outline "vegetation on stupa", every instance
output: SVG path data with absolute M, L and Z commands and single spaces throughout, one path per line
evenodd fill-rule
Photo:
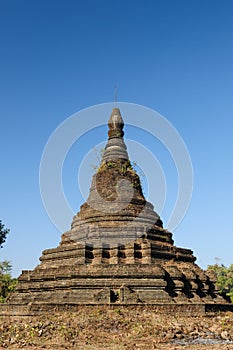
M 104 198 L 108 200 L 116 200 L 117 196 L 117 188 L 119 180 L 128 180 L 130 184 L 128 188 L 134 188 L 142 197 L 144 199 L 140 183 L 140 179 L 132 165 L 129 160 L 114 160 L 112 161 L 103 162 L 100 166 L 97 173 L 96 178 L 97 188 L 100 195 Z M 127 185 L 126 190 L 127 192 Z

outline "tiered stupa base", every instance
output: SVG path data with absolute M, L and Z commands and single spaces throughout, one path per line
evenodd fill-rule
M 194 312 L 200 313 L 208 311 L 228 309 L 232 307 L 218 293 L 215 289 L 214 280 L 196 265 L 191 250 L 177 248 L 173 246 L 167 249 L 162 249 L 146 239 L 138 239 L 124 246 L 103 248 L 94 248 L 77 243 L 68 245 L 61 245 L 54 249 L 45 250 L 41 258 L 41 263 L 32 271 L 23 271 L 19 279 L 19 283 L 8 304 L 1 308 L 2 314 L 28 315 L 42 313 L 49 311 L 60 311 L 65 310 L 76 311 L 80 305 L 99 305 L 103 304 L 112 305 L 143 305 L 152 304 L 164 311 Z

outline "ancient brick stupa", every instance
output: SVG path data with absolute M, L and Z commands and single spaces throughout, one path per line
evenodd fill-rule
M 172 234 L 164 228 L 159 215 L 155 212 L 151 203 L 147 202 L 143 195 L 139 177 L 131 165 L 123 138 L 124 134 L 123 130 L 124 124 L 119 109 L 114 107 L 108 123 L 109 129 L 107 142 L 100 167 L 93 177 L 88 199 L 81 207 L 79 212 L 73 219 L 70 230 L 62 235 L 61 242 L 57 248 L 44 250 L 40 259 L 41 263 L 32 271 L 23 271 L 16 289 L 9 299 L 7 304 L 0 311 L 4 313 L 33 314 L 50 310 L 62 310 L 67 309 L 76 310 L 80 304 L 110 304 L 114 305 L 153 304 L 161 308 L 170 310 L 174 309 L 186 311 L 203 311 L 226 306 L 227 302 L 219 295 L 215 287 L 213 278 L 195 264 L 195 258 L 191 250 L 176 247 L 172 239 Z

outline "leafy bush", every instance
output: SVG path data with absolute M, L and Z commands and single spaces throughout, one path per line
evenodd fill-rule
M 12 267 L 11 263 L 8 261 L 4 261 L 0 263 L 0 301 L 1 303 L 5 302 L 10 293 L 13 291 L 17 283 L 17 279 L 12 277 L 11 275 Z
M 222 264 L 220 265 L 216 263 L 216 264 L 208 266 L 207 270 L 212 271 L 216 274 L 217 278 L 217 284 L 219 288 L 221 293 L 225 294 L 230 297 L 232 302 L 233 302 L 233 264 L 231 264 L 228 268 Z

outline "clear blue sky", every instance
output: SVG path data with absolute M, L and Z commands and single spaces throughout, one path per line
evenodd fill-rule
M 182 136 L 189 150 L 194 170 L 194 189 L 190 208 L 182 223 L 173 233 L 176 245 L 193 249 L 200 265 L 204 267 L 215 262 L 214 257 L 220 258 L 222 263 L 228 265 L 233 262 L 232 246 L 233 242 L 232 214 L 233 206 L 233 167 L 232 162 L 233 136 L 233 2 L 229 0 L 200 0 L 102 1 L 58 1 L 0 0 L 0 111 L 1 125 L 0 148 L 1 152 L 0 219 L 12 230 L 0 254 L 0 261 L 4 259 L 11 260 L 14 267 L 14 275 L 18 276 L 22 269 L 32 269 L 37 265 L 43 249 L 58 246 L 61 234 L 51 223 L 42 204 L 39 186 L 39 166 L 43 149 L 50 135 L 59 124 L 73 113 L 93 105 L 112 101 L 114 86 L 118 86 L 118 101 L 141 104 L 159 112 L 173 124 Z M 77 202 L 71 198 L 77 212 L 82 201 L 77 194 Z M 106 138 L 104 129 L 100 140 L 96 134 L 97 143 Z M 68 192 L 72 194 L 76 189 L 68 188 Z M 166 217 L 161 216 L 166 225 Z M 70 176 L 67 170 L 65 176 Z

